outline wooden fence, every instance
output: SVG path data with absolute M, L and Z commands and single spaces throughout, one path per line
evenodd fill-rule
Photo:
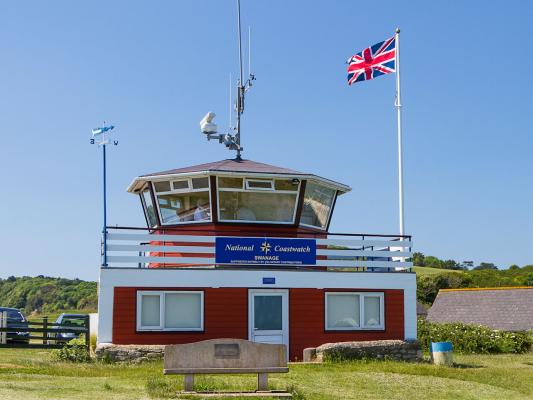
M 85 338 L 85 345 L 88 352 L 90 349 L 90 320 L 87 314 L 83 320 L 83 324 L 79 326 L 71 326 L 58 324 L 49 322 L 47 317 L 44 317 L 39 321 L 34 320 L 21 323 L 17 321 L 16 326 L 10 326 L 7 316 L 7 312 L 0 312 L 0 348 L 4 347 L 35 348 L 62 348 L 75 337 L 59 337 L 58 334 L 69 333 L 74 333 L 78 337 L 83 334 Z

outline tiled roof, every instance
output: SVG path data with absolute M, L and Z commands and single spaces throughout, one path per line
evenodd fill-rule
M 243 159 L 239 160 L 235 159 L 228 159 L 220 161 L 202 164 L 159 172 L 146 175 L 142 177 L 180 174 L 184 173 L 201 172 L 245 172 L 258 173 L 275 174 L 298 175 L 310 175 L 308 174 L 290 169 L 274 166 L 267 164 Z
M 510 331 L 523 331 L 533 329 L 533 287 L 524 287 L 520 288 L 497 288 L 466 290 L 440 290 L 432 306 L 428 311 L 427 319 L 432 322 L 442 323 L 453 322 L 482 325 L 495 329 Z
M 163 171 L 140 176 L 134 179 L 127 190 L 133 192 L 140 189 L 146 181 L 166 179 L 171 179 L 175 176 L 199 173 L 211 174 L 224 173 L 235 173 L 265 175 L 282 175 L 291 177 L 298 177 L 301 179 L 310 179 L 322 182 L 340 191 L 341 194 L 352 190 L 349 186 L 343 184 L 314 174 L 310 174 L 290 169 L 244 159 L 239 160 L 235 159 L 227 159 L 219 161 Z

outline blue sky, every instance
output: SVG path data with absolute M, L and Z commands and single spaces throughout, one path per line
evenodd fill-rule
M 383 1 L 370 7 L 357 1 L 242 1 L 243 27 L 252 26 L 253 70 L 258 80 L 247 98 L 242 137 L 246 158 L 318 174 L 350 185 L 354 190 L 338 200 L 331 231 L 397 234 L 397 165 L 393 75 L 347 87 L 344 61 L 352 54 L 392 35 L 397 25 L 401 28 L 405 163 L 405 213 L 407 233 L 414 235 L 415 250 L 445 258 L 494 262 L 500 266 L 533 263 L 533 108 L 533 85 L 526 66 L 531 65 L 532 5 L 519 1 Z M 232 155 L 221 146 L 206 142 L 198 130 L 198 122 L 208 109 L 217 112 L 217 123 L 227 127 L 229 73 L 237 73 L 236 8 L 233 0 L 214 1 L 4 2 L 0 16 L 0 168 L 3 184 L 0 199 L 2 213 L 0 277 L 12 275 L 45 275 L 97 279 L 99 260 L 99 234 L 101 227 L 100 152 L 89 144 L 90 130 L 104 120 L 114 123 L 119 146 L 109 149 L 109 224 L 142 226 L 143 218 L 138 199 L 124 190 L 134 177 L 141 174 L 227 158 Z

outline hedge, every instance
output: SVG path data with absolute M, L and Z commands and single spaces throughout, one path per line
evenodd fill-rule
M 525 353 L 531 350 L 533 343 L 533 332 L 510 332 L 491 329 L 483 326 L 458 323 L 449 323 L 443 324 L 431 323 L 423 319 L 418 319 L 418 339 L 424 351 L 429 351 L 429 342 L 443 342 L 448 341 L 453 343 L 453 351 L 459 353 L 482 354 L 513 353 Z

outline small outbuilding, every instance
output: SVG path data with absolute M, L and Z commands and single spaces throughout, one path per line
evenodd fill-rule
M 458 289 L 441 289 L 428 313 L 427 319 L 431 322 L 441 323 L 462 322 L 460 323 L 482 325 L 494 329 L 509 331 L 525 331 L 533 329 L 533 286 L 525 287 L 480 288 Z

